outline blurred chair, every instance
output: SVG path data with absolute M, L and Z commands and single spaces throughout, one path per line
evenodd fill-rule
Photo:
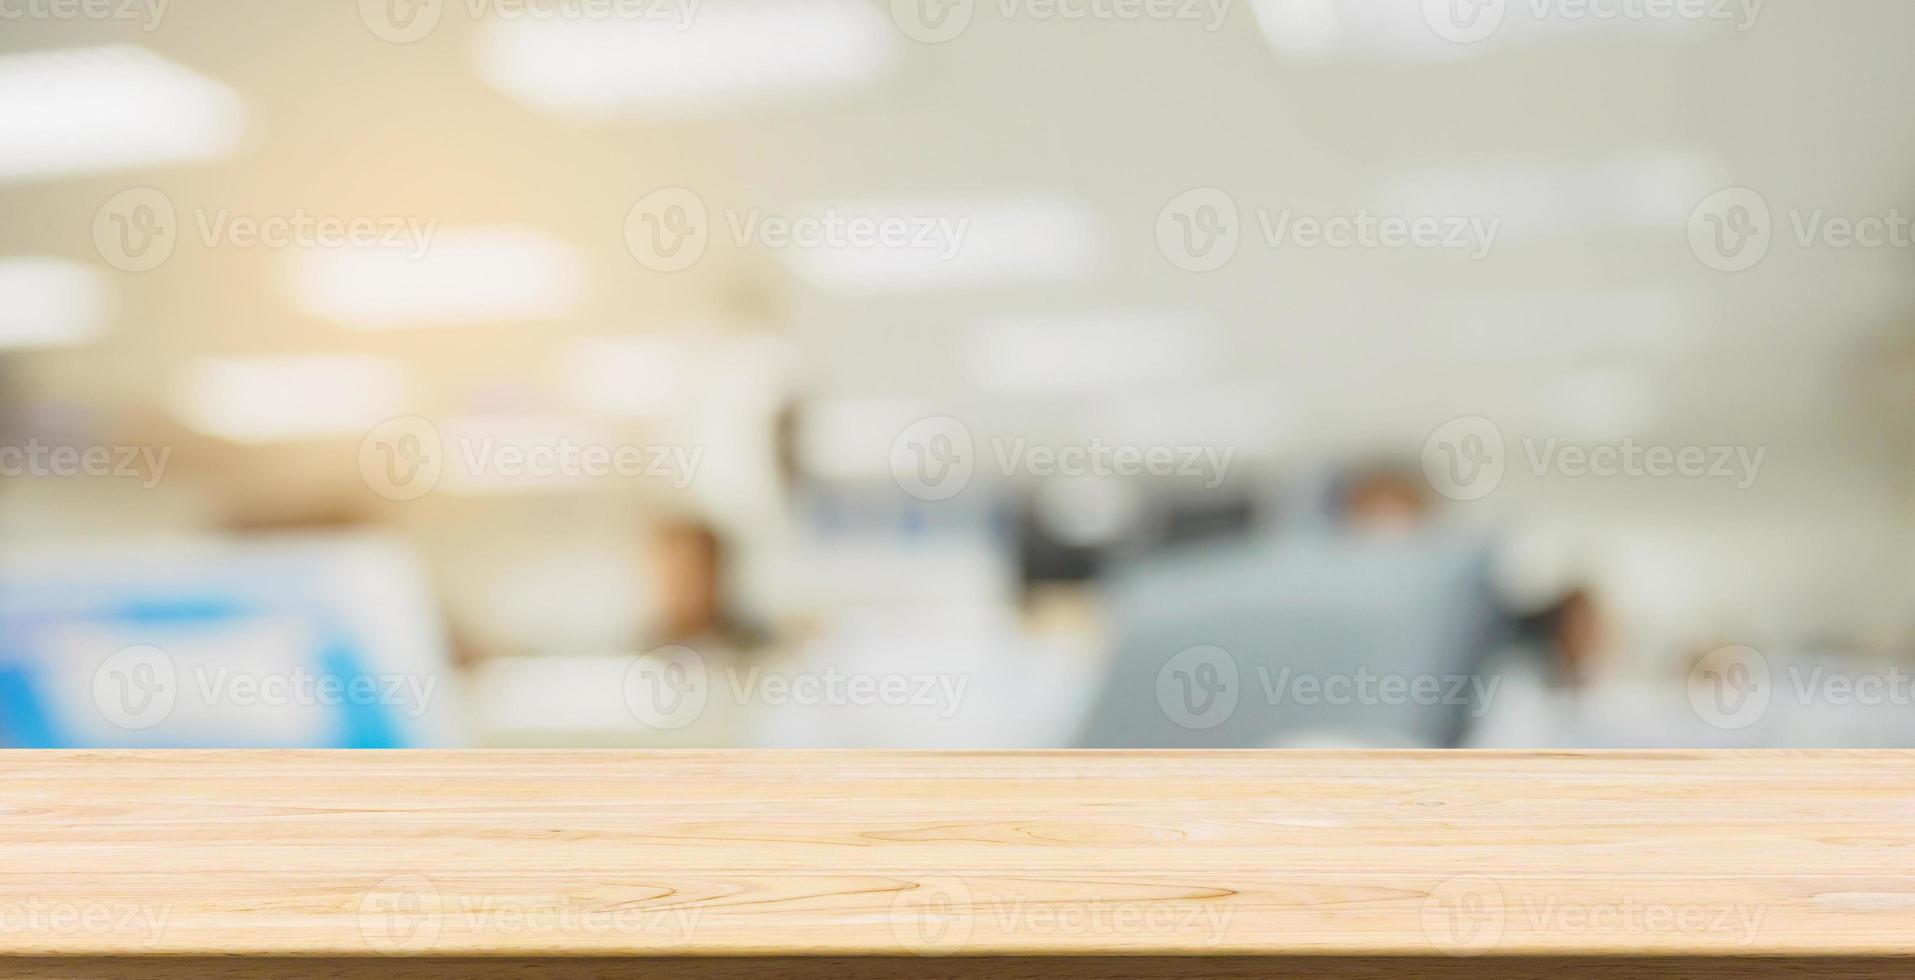
M 1115 619 L 1116 655 L 1079 740 L 1086 747 L 1224 748 L 1293 745 L 1450 746 L 1459 739 L 1479 694 L 1474 675 L 1501 628 L 1488 583 L 1488 543 L 1432 529 L 1413 534 L 1292 536 L 1207 549 L 1141 564 L 1115 575 L 1108 603 Z

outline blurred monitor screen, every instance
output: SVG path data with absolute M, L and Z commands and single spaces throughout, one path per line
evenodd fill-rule
M 127 549 L 90 556 L 15 554 L 0 571 L 0 743 L 10 747 L 261 747 L 382 748 L 443 745 L 455 742 L 450 663 L 425 582 L 406 551 L 373 537 L 297 538 Z

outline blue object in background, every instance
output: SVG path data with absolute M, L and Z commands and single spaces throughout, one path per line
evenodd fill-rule
M 450 664 L 436 614 L 408 553 L 380 539 L 346 537 L 269 539 L 46 562 L 13 560 L 0 574 L 0 746 L 24 748 L 389 748 L 460 744 L 460 732 L 448 723 Z

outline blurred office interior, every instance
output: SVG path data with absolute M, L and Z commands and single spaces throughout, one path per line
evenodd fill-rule
M 1031 747 L 1276 746 L 1606 747 L 1915 745 L 1915 414 L 1909 217 L 1915 213 L 1915 7 L 1899 0 L 1508 0 L 324 0 L 0 0 L 0 538 L 0 745 L 334 745 Z

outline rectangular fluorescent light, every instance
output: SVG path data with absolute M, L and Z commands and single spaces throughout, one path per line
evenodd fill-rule
M 1693 156 L 1679 152 L 1651 150 L 1586 163 L 1558 164 L 1519 162 L 1490 166 L 1409 172 L 1386 181 L 1380 194 L 1382 212 L 1392 215 L 1500 219 L 1496 243 L 1554 238 L 1585 231 L 1622 228 L 1683 229 L 1695 205 L 1724 183 L 1715 169 Z
M 1699 37 L 1709 20 L 1694 17 L 1602 16 L 1596 5 L 1585 5 L 1581 16 L 1566 12 L 1569 8 L 1499 0 L 1252 0 L 1252 10 L 1267 43 L 1281 54 L 1301 60 L 1348 59 L 1391 62 L 1442 62 L 1480 55 L 1505 46 L 1568 41 L 1588 37 L 1618 36 L 1630 38 L 1679 39 Z
M 53 257 L 24 256 L 0 258 L 0 348 L 43 348 L 83 344 L 100 336 L 112 314 L 116 295 L 111 281 L 93 267 Z
M 1223 337 L 1213 324 L 1194 314 L 1126 311 L 991 317 L 971 327 L 964 340 L 959 359 L 966 378 L 983 390 L 1001 394 L 1028 395 L 1126 385 L 1199 380 L 1227 369 L 1229 360 Z
M 863 0 L 716 0 L 694 4 L 678 18 L 676 6 L 654 5 L 643 16 L 492 20 L 482 28 L 475 53 L 481 75 L 500 91 L 545 113 L 588 117 L 627 116 L 666 118 L 707 114 L 750 102 L 779 100 L 860 86 L 890 72 L 899 59 L 900 34 L 879 5 Z
M 1284 55 L 1306 58 L 1359 54 L 1436 58 L 1446 54 L 1443 42 L 1422 22 L 1415 3 L 1366 2 L 1362 0 L 1252 0 L 1252 8 L 1260 29 L 1269 44 Z
M 863 229 L 874 234 L 823 234 L 812 244 L 785 243 L 778 251 L 795 272 L 823 289 L 859 293 L 1075 282 L 1089 278 L 1102 269 L 1106 256 L 1105 228 L 1097 214 L 1079 201 L 1051 194 L 1028 194 L 862 202 L 802 208 L 796 212 L 826 228 Z
M 234 90 L 138 46 L 111 46 L 44 51 L 0 57 L 0 134 L 0 184 L 210 159 L 224 155 L 238 143 L 244 128 L 245 108 Z
M 545 319 L 569 313 L 583 297 L 586 276 L 582 259 L 570 245 L 532 229 L 503 226 L 439 232 L 426 238 L 421 251 L 412 247 L 329 248 L 305 250 L 295 255 L 287 284 L 292 301 L 304 311 L 359 329 L 389 329 Z
M 406 370 L 397 362 L 364 356 L 317 355 L 309 356 L 200 359 L 184 365 L 175 376 L 170 394 L 174 415 L 195 431 L 244 444 L 362 435 L 381 422 L 401 414 L 408 388 Z

